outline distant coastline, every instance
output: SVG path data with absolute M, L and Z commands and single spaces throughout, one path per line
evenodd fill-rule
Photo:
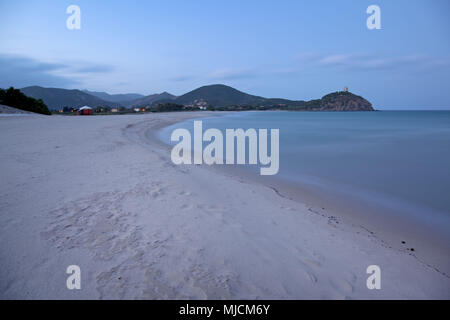
M 180 96 L 175 96 L 166 92 L 144 96 L 137 94 L 127 94 L 111 95 L 105 92 L 97 92 L 85 90 L 72 90 L 57 88 L 46 88 L 38 86 L 27 87 L 20 89 L 22 93 L 32 98 L 42 100 L 51 111 L 66 114 L 74 113 L 78 109 L 86 106 L 92 108 L 95 114 L 158 112 L 183 111 L 231 111 L 254 110 L 280 110 L 303 111 L 374 111 L 371 103 L 363 97 L 350 93 L 346 87 L 341 91 L 334 92 L 326 95 L 321 98 L 307 101 L 303 100 L 291 100 L 279 98 L 266 98 L 249 94 L 222 84 L 214 84 L 201 87 Z

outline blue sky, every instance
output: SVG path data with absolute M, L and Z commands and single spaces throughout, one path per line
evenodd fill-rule
M 443 0 L 383 1 L 348 0 L 312 1 L 215 0 L 203 1 L 74 0 L 68 1 L 0 0 L 0 87 L 38 85 L 50 87 L 75 88 L 121 93 L 134 92 L 148 94 L 166 91 L 179 95 L 206 84 L 223 83 L 255 95 L 296 99 L 313 99 L 348 86 L 350 91 L 368 98 L 378 109 L 425 109 L 450 108 L 450 1 Z M 381 8 L 381 30 L 368 30 L 366 26 L 367 6 L 375 4 Z M 68 30 L 66 8 L 74 3 L 81 8 L 81 30 Z

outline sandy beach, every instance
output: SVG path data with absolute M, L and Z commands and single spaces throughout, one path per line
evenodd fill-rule
M 355 224 L 336 215 L 329 205 L 312 206 L 282 195 L 275 189 L 263 184 L 207 167 L 190 165 L 175 166 L 170 159 L 170 149 L 154 138 L 155 130 L 184 119 L 205 117 L 218 114 L 207 112 L 182 112 L 137 115 L 80 117 L 58 116 L 17 116 L 0 117 L 1 142 L 0 147 L 0 299 L 450 299 L 450 279 L 447 272 L 448 260 L 437 264 L 419 259 L 415 254 L 392 245 L 374 232 L 371 225 Z M 81 290 L 68 290 L 66 286 L 66 267 L 77 264 L 81 269 Z M 366 285 L 368 265 L 379 265 L 382 273 L 381 290 L 369 290 Z

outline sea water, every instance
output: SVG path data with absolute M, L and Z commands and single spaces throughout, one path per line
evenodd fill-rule
M 450 233 L 450 111 L 388 111 L 366 112 L 276 112 L 267 111 L 231 113 L 219 117 L 203 118 L 203 129 L 216 128 L 221 130 L 241 128 L 268 129 L 275 128 L 280 130 L 280 168 L 277 177 L 302 186 L 320 186 L 324 189 L 339 190 L 342 194 L 346 194 L 379 204 L 395 208 L 400 213 L 435 225 L 445 232 Z M 176 128 L 185 128 L 192 131 L 194 120 L 188 120 L 160 130 L 159 136 L 165 143 L 170 143 L 170 134 Z M 256 166 L 245 166 L 251 171 L 257 172 Z

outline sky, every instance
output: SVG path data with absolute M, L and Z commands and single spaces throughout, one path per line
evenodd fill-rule
M 203 85 L 222 83 L 253 95 L 301 100 L 315 99 L 348 86 L 350 91 L 366 98 L 378 109 L 450 109 L 450 0 L 399 0 L 391 1 L 369 0 L 292 1 L 236 0 L 163 0 L 69 0 L 0 0 L 0 87 L 13 86 L 19 88 L 32 85 L 74 89 L 86 89 L 111 93 L 140 93 L 145 95 L 167 91 L 178 96 Z M 81 10 L 81 30 L 69 30 L 65 23 L 70 16 L 65 10 L 71 5 L 77 5 Z M 381 29 L 368 30 L 366 23 L 368 7 L 374 4 L 380 7 Z

